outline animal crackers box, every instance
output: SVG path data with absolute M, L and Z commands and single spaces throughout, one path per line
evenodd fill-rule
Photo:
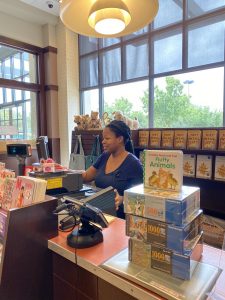
M 180 192 L 183 182 L 183 152 L 178 150 L 144 150 L 144 188 L 152 188 L 168 190 L 176 191 Z
M 223 156 L 216 156 L 215 165 L 215 178 L 216 180 L 220 180 L 225 181 L 225 157 Z

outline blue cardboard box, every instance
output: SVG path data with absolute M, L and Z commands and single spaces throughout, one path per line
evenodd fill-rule
M 187 223 L 179 227 L 172 224 L 168 224 L 163 222 L 145 218 L 144 217 L 136 216 L 130 214 L 126 214 L 126 235 L 130 237 L 138 239 L 144 241 L 144 242 L 162 246 L 167 248 L 175 252 L 182 254 L 189 254 L 191 250 L 192 245 L 192 241 L 202 230 L 202 210 L 199 210 L 189 218 Z
M 192 245 L 192 249 L 188 255 L 182 255 L 174 252 L 166 248 L 159 246 L 150 244 L 136 239 L 130 238 L 129 241 L 129 261 L 133 262 L 141 267 L 151 270 L 153 268 L 164 272 L 170 274 L 175 277 L 185 280 L 190 280 L 193 273 L 197 265 L 201 258 L 203 249 L 202 236 L 201 232 L 193 241 Z
M 152 219 L 176 225 L 181 226 L 187 223 L 189 217 L 200 209 L 200 190 L 198 187 L 182 186 L 181 192 L 144 188 L 143 183 L 142 185 L 138 185 L 129 189 L 124 192 L 124 209 L 125 213 Z

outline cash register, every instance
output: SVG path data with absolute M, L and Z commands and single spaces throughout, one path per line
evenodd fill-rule
M 99 189 L 91 185 L 83 184 L 82 171 L 78 170 L 67 170 L 59 169 L 55 168 L 55 170 L 51 172 L 36 171 L 30 172 L 29 176 L 38 178 L 43 179 L 47 181 L 47 185 L 46 194 L 56 197 L 59 199 L 64 199 L 63 201 L 69 202 L 73 203 L 73 201 L 81 201 L 82 203 L 89 204 L 100 209 L 105 213 L 116 216 L 115 203 L 115 194 L 113 188 L 109 187 L 105 189 Z M 46 136 L 42 136 L 37 139 L 37 149 L 39 160 L 43 159 L 48 160 L 49 156 L 48 143 L 48 139 Z

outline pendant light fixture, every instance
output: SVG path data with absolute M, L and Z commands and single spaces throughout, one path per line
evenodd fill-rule
M 120 37 L 134 32 L 144 27 L 152 21 L 158 12 L 158 0 L 62 0 L 60 7 L 60 17 L 65 26 L 75 32 L 86 36 L 103 38 L 106 37 Z

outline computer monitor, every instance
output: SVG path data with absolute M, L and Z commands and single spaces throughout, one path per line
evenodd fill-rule
M 48 159 L 50 157 L 49 154 L 48 141 L 48 137 L 46 136 L 39 136 L 36 140 L 37 153 L 38 155 L 39 160 L 42 159 Z

